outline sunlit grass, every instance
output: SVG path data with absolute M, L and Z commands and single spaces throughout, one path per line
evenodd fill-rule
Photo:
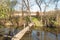
M 42 22 L 37 19 L 36 17 L 32 17 L 32 20 L 34 23 L 35 24 L 34 29 L 40 29 L 42 26 L 43 28 L 43 26 Z
M 38 18 L 32 17 L 32 20 L 35 24 L 35 26 L 43 26 L 42 22 L 37 19 Z

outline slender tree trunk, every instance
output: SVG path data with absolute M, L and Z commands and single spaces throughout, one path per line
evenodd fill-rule
M 24 18 L 24 14 L 23 7 L 24 3 L 23 5 L 23 0 L 22 1 L 22 20 Z
M 56 15 L 56 20 L 58 23 L 58 7 L 57 9 L 58 5 L 58 0 L 55 5 Z
M 28 8 L 27 6 L 28 14 L 30 15 L 28 15 L 30 19 L 31 22 L 31 15 L 29 3 L 29 0 L 27 0 Z

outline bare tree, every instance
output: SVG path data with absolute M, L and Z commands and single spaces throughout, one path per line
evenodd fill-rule
M 28 15 L 28 16 L 30 19 L 31 22 L 31 16 L 30 7 L 30 3 L 29 5 L 30 0 L 25 0 L 23 1 L 27 9 L 26 8 Z
M 47 2 L 44 0 L 35 0 L 35 1 L 38 6 L 40 10 L 41 13 L 42 11 L 43 10 L 43 13 L 45 17 L 47 15 L 45 15 L 47 7 L 49 7 L 49 5 L 51 2 L 51 0 L 47 0 L 49 1 Z M 43 20 L 47 20 L 45 19 L 46 17 L 43 19 L 42 18 L 42 14 L 41 16 L 41 22 Z M 41 8 L 42 4 L 46 5 L 44 6 L 44 10 L 43 8 L 42 10 L 42 6 Z M 46 21 L 45 24 L 46 26 Z
M 44 17 L 45 22 L 45 25 L 47 25 L 49 19 L 47 18 L 46 17 L 46 13 L 47 7 L 49 7 L 50 2 L 51 4 L 51 0 L 47 1 L 49 2 L 44 1 L 45 7 L 44 6 L 44 11 L 43 12 L 45 16 L 44 15 L 45 19 Z
M 54 0 L 53 2 L 55 5 L 56 15 L 56 19 L 58 23 L 59 14 L 58 13 L 58 3 L 60 0 Z
M 55 12 L 56 16 L 55 14 L 56 18 L 57 23 L 59 23 L 59 19 L 57 18 L 59 18 L 58 7 L 58 3 L 60 0 L 53 0 L 54 1 L 52 1 L 54 5 L 55 3 Z M 56 33 L 56 40 L 58 40 L 58 30 Z M 57 26 L 58 26 L 58 25 L 57 24 Z
M 36 4 L 37 4 L 41 12 L 42 10 L 42 9 L 41 5 L 44 4 L 45 5 L 44 8 L 43 12 L 44 16 L 44 19 L 42 19 L 42 15 L 41 17 L 41 21 L 42 20 L 44 20 L 44 24 L 45 26 L 47 22 L 46 13 L 47 6 L 48 8 L 50 3 L 51 3 L 51 0 L 50 0 L 47 2 L 44 0 L 36 0 Z M 44 40 L 46 40 L 46 34 L 47 34 L 45 30 L 44 35 Z M 41 37 L 42 37 L 42 36 L 41 35 Z M 42 39 L 41 38 L 41 40 L 42 40 Z
M 35 1 L 38 6 L 40 10 L 41 13 L 42 11 L 42 7 L 41 6 L 43 2 L 43 0 L 35 0 Z M 39 14 L 41 17 L 41 23 L 42 21 L 42 15 L 40 15 L 40 12 Z

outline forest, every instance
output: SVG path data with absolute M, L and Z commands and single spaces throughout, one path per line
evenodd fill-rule
M 34 0 L 34 2 L 33 2 L 30 0 L 0 0 L 0 36 L 4 35 L 6 30 L 7 30 L 7 34 L 9 34 L 10 35 L 13 30 L 17 30 L 17 29 L 21 30 L 27 26 L 29 25 L 29 23 L 33 22 L 34 24 L 32 28 L 30 29 L 33 30 L 39 30 L 47 32 L 49 32 L 53 33 L 57 35 L 60 34 L 60 9 L 58 7 L 59 5 L 58 4 L 60 1 L 60 0 L 47 0 L 49 1 L 43 0 Z M 35 6 L 33 5 L 37 5 L 39 10 L 40 11 L 33 12 L 35 11 L 31 11 L 32 6 Z M 20 7 L 19 8 L 18 7 L 19 11 L 15 9 L 15 6 L 18 5 L 18 3 Z M 53 9 L 54 9 L 55 10 L 46 11 L 48 10 L 50 9 L 47 9 L 51 7 Z M 55 5 L 52 7 L 50 6 Z M 19 1 L 21 2 L 18 2 Z M 42 6 L 43 6 L 43 7 L 42 8 Z M 53 7 L 54 7 L 55 8 L 53 8 Z M 35 8 L 35 10 L 36 10 L 36 9 Z M 34 15 L 33 16 L 33 14 L 34 14 Z M 30 33 L 30 32 L 29 31 L 29 33 Z

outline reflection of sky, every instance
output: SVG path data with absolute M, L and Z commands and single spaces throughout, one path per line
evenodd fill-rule
M 46 38 L 46 40 L 57 40 L 57 39 L 60 40 L 60 34 L 57 34 L 57 36 L 54 34 L 49 32 L 41 31 L 40 30 L 33 30 L 31 34 L 33 40 L 38 40 L 37 32 L 40 32 L 41 33 L 40 38 L 42 38 L 42 40 L 44 40 Z M 47 35 L 46 35 L 47 34 Z M 46 36 L 46 37 L 45 37 Z
M 35 0 L 34 0 L 30 1 L 31 6 L 30 4 L 31 7 L 30 10 L 33 11 L 39 11 L 39 8 L 35 2 Z M 21 8 L 21 4 L 20 6 L 21 2 L 22 1 L 18 0 L 18 2 L 16 6 L 15 5 L 15 10 L 20 10 Z M 46 11 L 54 10 L 54 6 L 56 6 L 54 4 L 50 4 L 49 7 L 46 8 Z M 41 8 L 42 6 L 42 12 L 44 10 L 44 6 L 46 5 L 42 4 Z M 60 0 L 58 4 L 58 9 L 60 9 Z M 47 0 L 46 1 L 47 3 Z M 20 4 L 19 5 L 19 3 L 20 3 Z

